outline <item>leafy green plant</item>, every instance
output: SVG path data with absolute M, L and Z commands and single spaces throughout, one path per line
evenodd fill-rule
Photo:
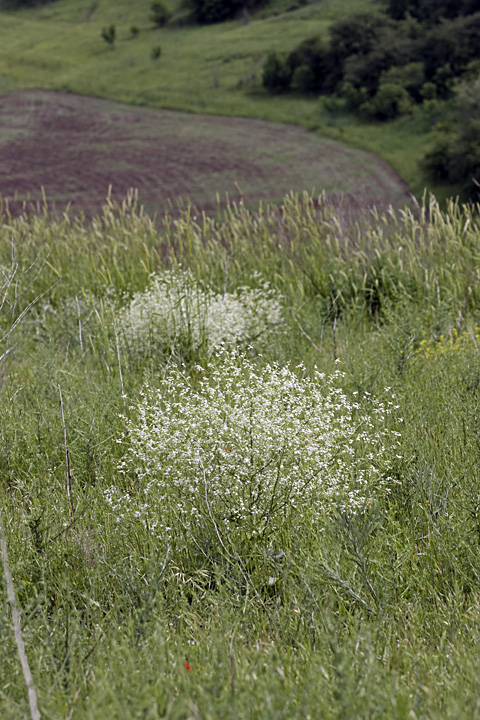
M 274 94 L 279 94 L 285 92 L 290 86 L 292 75 L 292 71 L 288 63 L 286 58 L 281 57 L 277 53 L 273 51 L 268 56 L 263 67 L 262 76 L 262 83 L 266 90 Z
M 187 5 L 190 9 L 195 20 L 200 23 L 205 24 L 221 22 L 233 17 L 244 8 L 248 9 L 254 8 L 262 4 L 265 0 L 185 0 Z

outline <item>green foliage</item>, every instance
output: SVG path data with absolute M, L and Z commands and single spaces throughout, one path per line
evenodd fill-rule
M 109 46 L 113 48 L 115 42 L 116 36 L 116 28 L 114 24 L 110 25 L 102 28 L 101 36 Z
M 162 48 L 159 46 L 155 46 L 152 48 L 151 55 L 152 59 L 154 60 L 158 60 L 161 56 L 162 52 Z
M 403 20 L 408 14 L 422 22 L 431 23 L 435 23 L 441 20 L 449 19 L 472 14 L 478 11 L 478 4 L 477 0 L 387 0 L 387 12 L 394 20 Z
M 302 42 L 289 54 L 287 62 L 292 74 L 292 88 L 299 92 L 312 93 L 319 93 L 331 90 L 333 89 L 331 78 L 332 72 L 332 59 L 331 55 L 319 37 L 312 37 Z
M 452 76 L 459 76 L 473 59 L 478 58 L 480 38 L 480 11 L 468 17 L 460 17 L 450 22 L 442 23 L 433 27 L 427 31 L 421 44 L 421 53 L 429 79 L 433 78 L 439 69 L 448 65 L 450 67 Z
M 432 197 L 419 207 L 366 215 L 360 223 L 349 224 L 322 198 L 287 196 L 280 206 L 266 204 L 254 213 L 233 204 L 214 218 L 182 213 L 159 229 L 129 197 L 121 207 L 109 201 L 101 215 L 88 222 L 48 213 L 4 217 L 0 232 L 0 468 L 0 499 L 25 642 L 42 717 L 81 719 L 139 717 L 266 718 L 473 718 L 478 704 L 478 654 L 480 647 L 480 511 L 478 490 L 480 373 L 479 333 L 480 289 L 474 270 L 480 265 L 480 208 L 451 202 L 442 211 Z M 265 334 L 262 350 L 206 356 L 158 351 L 164 334 L 152 324 L 155 340 L 142 355 L 122 337 L 126 312 L 136 328 L 155 278 L 167 276 L 173 285 L 188 272 L 198 304 L 249 295 L 266 283 L 280 295 L 286 332 Z M 0 621 L 1 716 L 9 720 L 28 716 L 28 702 L 6 601 Z M 185 327 L 197 327 L 198 307 L 186 304 L 180 282 L 178 302 L 169 304 L 171 337 L 180 339 Z M 371 501 L 352 512 L 352 495 L 338 504 L 336 492 L 347 479 Z M 463 109 L 475 119 L 475 92 L 461 99 Z M 67 494 L 67 455 L 70 461 L 73 509 Z M 376 448 L 389 438 L 390 454 L 382 459 Z M 106 499 L 108 490 L 121 502 L 114 511 Z
M 159 27 L 163 27 L 168 22 L 171 17 L 171 13 L 162 1 L 163 0 L 153 0 L 151 4 L 150 11 L 150 17 L 152 21 L 155 25 Z
M 390 83 L 399 85 L 405 89 L 413 100 L 418 101 L 423 98 L 427 97 L 429 93 L 434 97 L 435 85 L 430 90 L 426 85 L 424 64 L 421 62 L 413 62 L 405 65 L 392 67 L 381 75 L 380 80 L 380 85 Z
M 381 16 L 370 14 L 355 14 L 332 25 L 329 30 L 331 50 L 336 62 L 342 66 L 344 61 L 351 56 L 365 56 L 374 50 L 386 29 L 392 26 L 392 22 Z
M 185 4 L 190 10 L 195 21 L 201 24 L 207 24 L 221 22 L 232 18 L 245 9 L 252 9 L 263 4 L 264 0 L 185 0 Z
M 480 123 L 480 106 L 478 95 L 480 88 L 480 77 L 473 81 L 466 81 L 458 87 L 455 100 L 455 110 L 456 120 L 454 128 L 449 132 L 440 133 L 433 148 L 426 156 L 424 160 L 424 166 L 431 177 L 458 184 L 462 189 L 465 198 L 476 199 L 478 195 L 478 178 L 480 178 L 480 143 L 479 139 Z
M 292 71 L 287 58 L 280 56 L 275 52 L 270 52 L 263 67 L 262 76 L 262 83 L 265 89 L 274 94 L 279 94 L 288 90 L 292 79 Z
M 278 83 L 283 91 L 288 84 L 298 93 L 339 93 L 344 98 L 346 110 L 357 112 L 364 117 L 384 121 L 391 121 L 400 116 L 411 112 L 415 103 L 420 104 L 427 100 L 449 99 L 458 78 L 465 74 L 473 74 L 480 47 L 480 14 L 474 4 L 466 3 L 459 8 L 449 3 L 431 5 L 426 3 L 415 4 L 419 12 L 408 15 L 411 9 L 409 1 L 396 2 L 392 1 L 389 5 L 389 17 L 364 13 L 350 16 L 331 25 L 329 29 L 330 41 L 328 46 L 323 44 L 318 37 L 303 41 L 291 52 L 288 60 L 292 71 L 290 82 Z M 465 157 L 460 162 L 460 148 L 455 160 L 450 161 L 451 169 L 441 168 L 445 143 L 440 139 L 438 148 L 432 150 L 423 167 L 429 169 L 430 177 L 438 179 L 442 177 L 451 182 L 476 169 L 476 152 L 472 145 L 472 140 L 465 137 L 461 152 L 470 150 L 472 162 Z M 432 104 L 424 106 L 424 116 L 433 124 L 439 108 L 438 102 L 434 113 Z M 269 58 L 269 69 L 274 77 L 281 74 L 281 68 Z M 446 18 L 440 23 L 435 22 L 439 17 Z
M 385 82 L 380 85 L 373 99 L 362 105 L 362 110 L 379 120 L 391 120 L 400 115 L 407 113 L 411 108 L 411 102 L 410 97 L 407 91 L 402 85 L 391 82 Z

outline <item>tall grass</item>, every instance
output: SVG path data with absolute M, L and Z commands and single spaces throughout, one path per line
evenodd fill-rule
M 450 203 L 445 211 L 430 197 L 421 207 L 366 216 L 354 225 L 321 197 L 287 196 L 281 206 L 264 204 L 255 214 L 236 204 L 212 218 L 188 210 L 157 225 L 143 214 L 132 193 L 121 206 L 108 201 L 101 216 L 89 223 L 44 211 L 5 220 L 0 229 L 0 268 L 5 281 L 0 319 L 3 372 L 0 421 L 1 509 L 24 641 L 42 718 L 343 718 L 475 718 L 478 714 L 480 535 L 478 409 L 480 390 L 478 255 L 480 233 L 477 208 Z M 190 339 L 207 326 L 209 304 L 233 297 L 240 302 L 263 289 L 275 299 L 276 327 L 266 327 L 255 337 L 231 330 L 220 351 Z M 5 590 L 0 618 L 1 660 L 0 709 L 4 718 L 28 717 L 29 707 Z M 185 338 L 184 325 L 153 322 L 145 335 L 123 339 L 125 317 L 133 327 L 132 303 L 146 303 L 157 278 L 165 278 L 181 292 L 167 306 L 167 317 L 184 317 L 193 334 Z M 182 301 L 192 291 L 200 306 Z

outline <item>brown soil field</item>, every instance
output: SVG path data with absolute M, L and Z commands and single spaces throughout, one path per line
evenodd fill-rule
M 129 106 L 101 99 L 43 90 L 25 90 L 0 97 L 0 194 L 15 214 L 25 205 L 41 201 L 43 193 L 59 212 L 70 206 L 72 211 L 91 217 L 100 211 L 110 188 L 113 199 L 122 200 L 130 189 L 137 189 L 140 201 L 148 212 L 160 216 L 190 202 L 199 210 L 213 211 L 229 197 L 237 201 L 241 195 L 248 206 L 255 207 L 261 201 L 279 201 L 289 191 L 326 192 L 333 202 L 342 203 L 351 210 L 373 206 L 402 205 L 409 201 L 408 188 L 386 164 L 371 154 L 348 147 L 292 125 L 278 124 L 252 119 L 197 115 Z

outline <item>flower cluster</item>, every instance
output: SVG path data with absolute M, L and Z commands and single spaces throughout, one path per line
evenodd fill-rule
M 456 356 L 469 354 L 478 350 L 480 346 L 480 329 L 476 326 L 472 332 L 463 331 L 461 334 L 454 327 L 447 336 L 442 334 L 437 341 L 427 338 L 425 332 L 423 337 L 416 352 L 417 356 L 421 356 L 430 359 L 446 355 L 454 355 Z
M 204 289 L 188 271 L 167 271 L 153 276 L 147 289 L 134 295 L 129 304 L 118 312 L 117 319 L 120 331 L 119 336 L 124 346 L 141 354 L 150 348 L 179 346 L 202 350 L 210 356 L 214 347 L 220 344 L 246 344 L 266 335 L 270 331 L 279 326 L 282 320 L 282 308 L 279 295 L 264 281 L 260 283 L 258 275 L 254 279 L 260 286 L 256 288 L 241 287 L 232 293 L 216 293 L 210 289 Z
M 125 454 L 119 469 L 133 488 L 128 493 L 112 486 L 106 493 L 107 500 L 118 519 L 136 518 L 159 537 L 169 538 L 209 536 L 214 543 L 221 536 L 235 543 L 254 538 L 272 538 L 282 527 L 319 519 L 332 504 L 354 512 L 365 506 L 378 491 L 389 489 L 392 456 L 398 452 L 398 433 L 388 427 L 388 417 L 394 409 L 392 401 L 379 402 L 370 397 L 369 415 L 362 413 L 359 402 L 350 402 L 339 387 L 340 372 L 328 377 L 318 372 L 308 378 L 302 365 L 295 369 L 270 364 L 260 370 L 241 352 L 224 350 L 217 353 L 205 370 L 198 368 L 195 381 L 173 367 L 156 390 L 146 388 L 133 419 L 126 421 Z

